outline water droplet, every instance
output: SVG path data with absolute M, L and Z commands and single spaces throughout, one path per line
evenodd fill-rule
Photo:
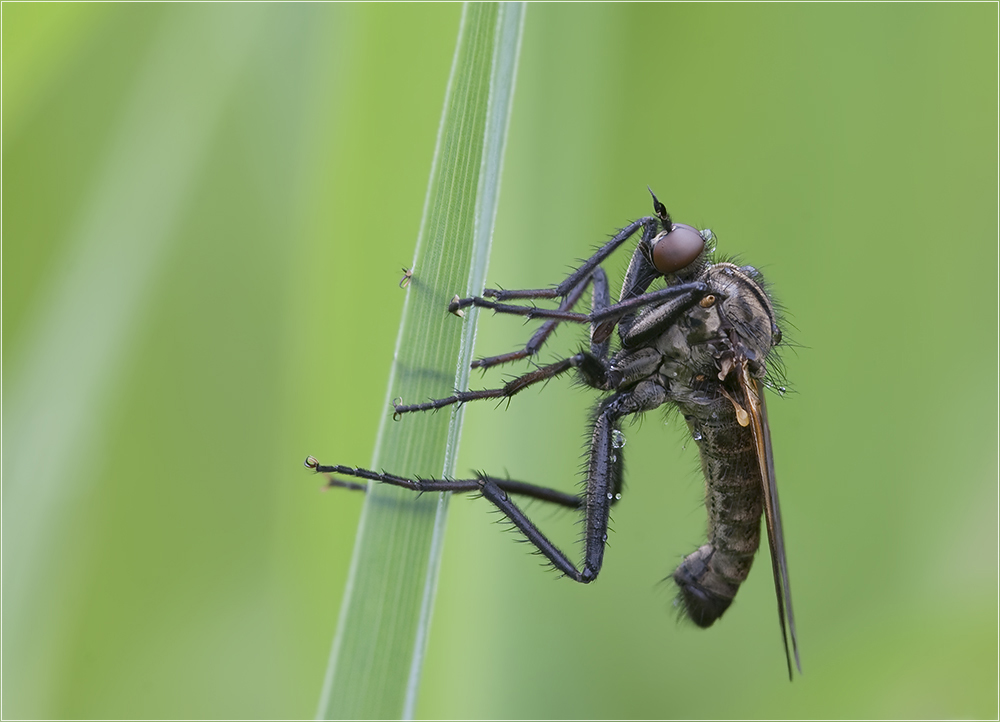
M 602 541 L 604 541 L 606 542 L 608 538 L 608 536 L 605 532 L 602 537 Z
M 626 439 L 623 433 L 617 429 L 612 431 L 612 444 L 613 448 L 618 449 L 622 448 L 626 443 Z
M 613 498 L 613 494 L 609 492 L 608 494 L 607 492 L 607 498 L 608 500 L 612 500 Z
M 698 431 L 697 430 L 692 433 L 692 437 L 695 441 L 699 441 L 703 438 L 702 434 Z
M 777 391 L 780 396 L 784 396 L 787 390 L 786 387 L 777 387 Z
M 621 493 L 616 493 L 614 498 L 617 500 L 620 500 L 622 496 Z
M 612 454 L 610 458 L 611 463 L 616 463 L 618 458 L 616 454 Z

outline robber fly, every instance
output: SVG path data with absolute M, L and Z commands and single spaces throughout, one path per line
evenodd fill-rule
M 698 626 L 709 627 L 726 611 L 749 572 L 760 541 L 760 518 L 764 515 L 789 677 L 800 667 L 764 391 L 768 359 L 782 338 L 775 309 L 758 270 L 713 259 L 714 238 L 710 230 L 674 223 L 663 204 L 653 195 L 654 216 L 643 217 L 624 228 L 557 287 L 531 290 L 485 290 L 482 296 L 452 299 L 448 310 L 461 316 L 463 308 L 474 306 L 546 320 L 523 349 L 474 361 L 472 367 L 487 368 L 534 356 L 561 322 L 590 324 L 590 348 L 525 374 L 494 390 L 457 391 L 453 396 L 408 406 L 394 400 L 395 416 L 483 399 L 506 399 L 528 387 L 574 369 L 583 384 L 607 393 L 594 411 L 585 490 L 578 495 L 482 473 L 471 479 L 414 479 L 352 467 L 322 465 L 312 456 L 304 464 L 315 471 L 394 485 L 417 491 L 475 491 L 498 508 L 557 570 L 576 582 L 590 583 L 602 569 L 611 507 L 622 497 L 621 424 L 624 418 L 670 404 L 680 410 L 699 449 L 706 483 L 708 542 L 684 558 L 673 574 L 682 611 Z M 584 556 L 579 566 L 551 542 L 510 497 L 520 495 L 579 510 L 585 517 Z M 611 303 L 607 275 L 599 264 L 639 231 L 641 236 L 630 262 L 618 301 Z M 557 309 L 507 303 L 508 300 L 558 299 Z M 588 288 L 592 295 L 590 314 L 573 311 Z M 330 485 L 363 490 L 366 485 L 330 476 Z M 611 337 L 617 328 L 619 349 L 611 353 Z

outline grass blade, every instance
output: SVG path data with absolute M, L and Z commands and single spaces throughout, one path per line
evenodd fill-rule
M 453 295 L 480 291 L 485 278 L 524 11 L 523 4 L 478 3 L 465 5 L 443 111 L 417 247 L 388 387 L 385 409 L 371 466 L 411 476 L 452 476 L 460 434 L 462 409 L 414 415 L 392 423 L 390 399 L 398 397 L 411 401 L 444 396 L 467 385 L 477 315 L 471 312 L 463 322 L 447 314 L 446 305 Z M 319 708 L 319 718 L 399 718 L 413 715 L 433 601 L 448 501 L 443 494 L 416 496 L 404 490 L 374 485 L 368 493 L 359 528 L 350 575 Z

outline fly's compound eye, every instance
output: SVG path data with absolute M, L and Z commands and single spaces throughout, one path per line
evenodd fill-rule
M 705 241 L 701 233 L 692 226 L 681 224 L 673 224 L 671 232 L 660 235 L 653 245 L 651 254 L 654 267 L 662 274 L 671 274 L 679 271 L 693 263 L 703 251 L 705 247 Z

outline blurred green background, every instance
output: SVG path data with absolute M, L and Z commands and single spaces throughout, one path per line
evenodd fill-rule
M 997 710 L 997 6 L 993 4 L 535 5 L 528 10 L 489 277 L 490 283 L 523 288 L 553 283 L 619 226 L 649 212 L 648 183 L 680 221 L 713 228 L 720 248 L 762 268 L 786 310 L 788 396 L 769 403 L 804 675 L 787 683 L 766 552 L 724 620 L 706 632 L 675 621 L 668 573 L 703 540 L 705 522 L 695 446 L 658 413 L 627 429 L 628 483 L 600 580 L 589 588 L 558 579 L 498 524 L 485 503 L 453 500 L 418 714 L 424 717 L 994 717 Z M 370 462 L 404 294 L 396 285 L 411 260 L 461 8 L 457 5 L 8 4 L 3 5 L 3 711 L 4 717 L 311 717 L 314 713 L 347 573 L 362 497 L 345 492 L 318 493 L 320 482 L 300 467 L 305 454 L 356 466 Z M 458 465 L 574 489 L 592 395 L 560 380 L 517 398 L 508 410 L 469 406 Z M 519 320 L 481 316 L 477 353 L 510 351 L 531 333 Z M 564 545 L 577 538 L 574 516 L 534 505 L 528 510 Z M 542 360 L 576 349 L 582 333 L 563 328 Z M 628 260 L 626 251 L 607 265 L 617 284 Z M 496 371 L 472 385 L 495 385 L 505 374 Z

